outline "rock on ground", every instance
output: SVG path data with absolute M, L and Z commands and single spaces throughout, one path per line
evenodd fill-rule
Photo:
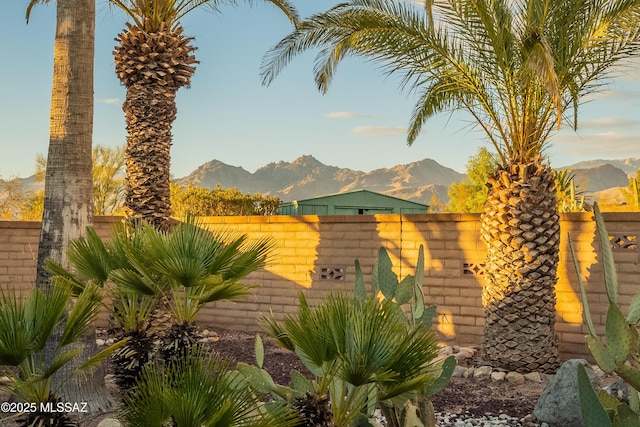
M 580 411 L 580 405 L 578 392 L 577 375 L 577 368 L 580 364 L 584 366 L 591 381 L 594 386 L 599 386 L 597 378 L 593 369 L 585 359 L 570 359 L 563 364 L 544 390 L 534 408 L 532 414 L 535 421 L 547 423 L 551 427 L 583 427 Z

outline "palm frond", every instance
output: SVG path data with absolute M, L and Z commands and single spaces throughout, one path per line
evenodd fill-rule
M 32 344 L 34 350 L 39 351 L 43 349 L 47 341 L 52 334 L 54 330 L 62 320 L 67 308 L 67 306 L 71 298 L 71 294 L 69 290 L 62 286 L 54 285 L 45 291 L 34 290 L 25 303 L 25 323 L 33 326 L 35 333 Z
M 181 19 L 196 9 L 203 7 L 212 13 L 216 13 L 220 12 L 220 6 L 226 5 L 237 6 L 237 0 L 109 0 L 110 4 L 119 8 L 126 13 L 129 17 L 138 27 L 147 29 L 149 31 L 157 31 L 165 28 L 170 29 L 175 29 Z M 296 9 L 290 1 L 286 0 L 265 0 L 265 2 L 270 3 L 282 11 L 285 16 L 295 25 L 299 22 L 300 18 Z M 255 2 L 252 0 L 247 0 L 250 4 Z
M 11 292 L 2 289 L 0 292 L 0 365 L 16 366 L 23 362 L 33 351 L 33 345 L 37 334 L 36 329 L 36 325 L 32 324 L 32 319 L 26 319 L 24 305 L 18 298 L 15 291 Z
M 88 227 L 86 231 L 86 237 L 72 240 L 67 251 L 67 257 L 69 261 L 80 275 L 83 280 L 92 279 L 98 283 L 103 284 L 107 281 L 112 265 L 108 249 L 97 234 L 93 228 Z
M 73 375 L 74 379 L 85 379 L 87 375 L 91 373 L 109 357 L 113 355 L 116 351 L 129 343 L 129 338 L 124 338 L 108 346 L 89 358 L 76 369 Z
M 82 292 L 86 284 L 75 275 L 64 268 L 51 259 L 47 259 L 45 262 L 45 267 L 51 278 L 52 282 L 57 282 L 59 287 L 60 286 L 66 287 L 71 290 L 72 295 L 77 295 Z
M 228 300 L 234 300 L 248 296 L 252 294 L 252 287 L 236 282 L 227 281 L 225 282 L 221 282 L 213 286 L 208 286 L 206 283 L 192 291 L 190 289 L 186 291 L 190 298 L 197 300 L 200 305 L 215 301 Z
M 399 74 L 401 88 L 420 93 L 409 125 L 408 142 L 414 142 L 426 121 L 437 113 L 459 109 L 467 110 L 497 150 L 503 162 L 528 162 L 543 157 L 550 136 L 565 121 L 577 128 L 577 112 L 581 99 L 586 95 L 600 90 L 624 60 L 640 53 L 640 0 L 609 1 L 581 0 L 572 1 L 552 0 L 542 2 L 519 0 L 436 0 L 425 2 L 424 9 L 396 0 L 351 0 L 305 19 L 265 55 L 261 68 L 263 83 L 268 85 L 297 54 L 318 48 L 314 70 L 316 83 L 320 91 L 326 92 L 340 62 L 348 56 L 359 56 L 377 64 L 388 74 Z M 566 113 L 573 109 L 573 119 Z
M 286 0 L 264 0 L 268 3 L 272 4 L 283 12 L 283 13 L 296 28 L 300 21 L 300 17 L 298 12 L 294 5 L 290 1 Z
M 113 307 L 111 310 L 111 314 L 126 333 L 146 330 L 151 315 L 157 303 L 156 299 L 147 295 L 141 295 L 138 293 L 117 293 L 113 298 Z
M 260 396 L 255 394 L 240 382 L 236 373 L 231 371 L 228 362 L 222 360 L 219 355 L 205 353 L 201 348 L 195 347 L 175 362 L 158 366 L 148 365 L 144 368 L 137 386 L 123 399 L 123 417 L 127 424 L 133 426 L 159 425 L 170 417 L 179 425 L 260 426 L 286 427 L 294 425 L 295 420 L 292 413 L 281 410 L 270 413 L 262 413 L 258 409 L 261 405 Z
M 93 325 L 101 307 L 102 301 L 102 296 L 97 286 L 87 286 L 83 291 L 76 299 L 66 320 L 64 329 L 60 338 L 59 345 L 62 347 L 78 341 L 85 335 L 87 330 Z
M 82 346 L 78 346 L 78 347 L 64 351 L 60 351 L 56 353 L 52 361 L 43 369 L 41 374 L 37 376 L 34 380 L 40 381 L 51 377 L 63 367 L 72 360 L 80 354 L 82 350 Z
M 126 293 L 135 293 L 150 296 L 158 295 L 162 293 L 162 289 L 154 281 L 149 279 L 138 272 L 134 270 L 124 269 L 115 269 L 110 273 L 110 278 L 116 285 L 121 292 Z

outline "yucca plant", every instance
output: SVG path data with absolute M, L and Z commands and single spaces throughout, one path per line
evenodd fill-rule
M 609 304 L 606 317 L 604 343 L 598 335 L 592 320 L 585 288 L 581 278 L 576 256 L 569 238 L 570 248 L 577 274 L 584 310 L 584 316 L 589 332 L 586 338 L 587 345 L 598 366 L 606 373 L 619 375 L 630 387 L 629 405 L 618 400 L 602 389 L 596 396 L 583 366 L 578 366 L 578 380 L 582 419 L 585 427 L 640 427 L 640 355 L 639 336 L 637 325 L 640 320 L 640 291 L 632 300 L 625 317 L 618 301 L 619 287 L 608 231 L 597 204 L 594 202 L 594 215 L 604 274 L 604 283 Z
M 249 390 L 239 373 L 230 369 L 229 364 L 216 354 L 208 353 L 198 346 L 194 346 L 178 359 L 170 362 L 154 362 L 145 366 L 136 385 L 127 393 L 122 404 L 122 419 L 128 427 L 160 427 L 167 424 L 176 427 L 293 427 L 295 420 L 294 414 L 281 407 L 277 410 L 267 408 L 261 401 L 259 396 Z
M 108 347 L 82 363 L 68 376 L 62 379 L 56 389 L 52 385 L 52 377 L 79 355 L 82 349 L 81 342 L 88 328 L 92 327 L 99 310 L 102 298 L 97 286 L 86 286 L 75 298 L 70 288 L 54 281 L 49 290 L 34 289 L 28 296 L 21 298 L 14 292 L 0 291 L 0 362 L 5 380 L 0 383 L 0 389 L 8 392 L 22 402 L 34 404 L 35 411 L 24 416 L 23 425 L 60 427 L 73 425 L 67 413 L 43 411 L 41 404 L 55 404 L 58 400 L 56 395 L 63 383 L 88 373 L 124 343 L 119 343 Z M 45 345 L 51 339 L 55 339 L 55 353 L 52 359 L 45 358 L 44 351 Z M 61 333 L 59 337 L 54 336 L 54 332 L 60 326 Z M 67 308 L 71 304 L 71 310 L 67 313 Z

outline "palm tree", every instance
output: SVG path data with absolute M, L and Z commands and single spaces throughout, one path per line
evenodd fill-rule
M 45 175 L 45 188 L 41 232 L 39 241 L 36 274 L 36 287 L 47 288 L 50 282 L 45 265 L 48 258 L 65 264 L 64 256 L 70 240 L 82 235 L 86 227 L 92 224 L 93 218 L 92 195 L 92 159 L 94 42 L 95 24 L 95 0 L 56 0 L 56 30 L 54 46 L 52 93 L 50 115 L 50 136 Z M 91 377 L 80 379 L 83 387 L 68 381 L 61 392 L 68 401 L 89 401 L 91 411 L 101 411 L 110 409 L 115 403 L 104 386 L 104 375 L 95 370 Z M 94 332 L 89 330 L 85 346 L 87 358 L 96 350 Z M 26 13 L 27 23 L 32 9 L 37 4 L 50 2 L 50 0 L 30 0 Z M 54 348 L 50 345 L 47 349 L 49 357 L 53 357 Z
M 116 39 L 119 44 L 114 51 L 116 73 L 127 90 L 126 99 L 123 105 L 128 133 L 126 153 L 126 206 L 132 219 L 141 218 L 161 229 L 167 229 L 170 215 L 170 165 L 171 127 L 176 115 L 175 97 L 178 89 L 189 85 L 197 62 L 193 53 L 196 49 L 191 43 L 193 39 L 186 36 L 179 20 L 193 10 L 201 6 L 207 6 L 216 13 L 220 4 L 236 2 L 223 0 L 109 0 L 115 5 L 122 9 L 132 21 Z M 295 24 L 298 20 L 297 12 L 288 0 L 265 0 L 275 5 Z
M 93 71 L 95 16 L 95 0 L 58 0 L 56 8 L 56 27 L 50 124 L 50 137 L 45 176 L 45 195 L 41 234 L 38 255 L 37 286 L 48 286 L 49 281 L 45 267 L 45 259 L 52 258 L 60 262 L 70 240 L 80 236 L 92 221 L 91 199 L 92 195 L 92 160 L 91 153 L 93 118 Z M 28 22 L 32 8 L 39 3 L 47 3 L 51 0 L 31 0 L 28 6 L 26 16 Z
M 321 48 L 316 60 L 315 77 L 319 90 L 326 91 L 341 60 L 350 55 L 359 55 L 381 65 L 390 74 L 400 74 L 402 87 L 418 93 L 408 130 L 408 143 L 413 144 L 428 118 L 443 111 L 466 110 L 499 154 L 499 168 L 489 179 L 489 194 L 482 216 L 482 234 L 488 246 L 482 298 L 485 314 L 483 355 L 495 366 L 517 371 L 552 370 L 558 365 L 557 339 L 555 332 L 555 287 L 559 245 L 559 217 L 557 213 L 553 174 L 544 153 L 550 138 L 565 123 L 576 129 L 579 103 L 585 96 L 598 90 L 620 61 L 636 54 L 640 46 L 640 0 L 634 0 L 432 0 L 425 2 L 425 8 L 396 0 L 351 0 L 308 18 L 269 52 L 263 66 L 263 80 L 268 85 L 295 55 L 314 47 Z
M 58 427 L 69 427 L 75 425 L 71 423 L 67 413 L 54 410 L 57 404 L 63 396 L 60 393 L 62 385 L 76 376 L 80 376 L 92 371 L 107 357 L 124 342 L 113 345 L 78 364 L 74 363 L 82 351 L 82 347 L 73 346 L 84 338 L 87 330 L 93 326 L 101 305 L 101 296 L 96 286 L 87 286 L 78 294 L 73 294 L 69 287 L 54 282 L 47 290 L 35 289 L 27 296 L 22 298 L 13 292 L 0 291 L 0 366 L 3 377 L 0 381 L 0 390 L 7 391 L 22 402 L 32 405 L 25 417 L 25 425 L 44 425 Z M 62 332 L 59 337 L 54 339 L 54 347 L 53 358 L 46 354 L 46 347 L 58 327 Z M 65 371 L 62 383 L 55 384 L 52 380 L 53 375 Z M 75 295 L 73 306 L 67 314 L 67 308 Z

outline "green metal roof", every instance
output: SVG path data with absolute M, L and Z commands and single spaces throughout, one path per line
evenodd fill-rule
M 279 209 L 279 213 L 285 215 L 337 215 L 360 214 L 392 213 L 396 214 L 419 213 L 428 213 L 429 206 L 424 204 L 382 194 L 367 190 L 358 190 L 354 191 L 320 196 L 313 198 L 298 200 L 282 204 Z

